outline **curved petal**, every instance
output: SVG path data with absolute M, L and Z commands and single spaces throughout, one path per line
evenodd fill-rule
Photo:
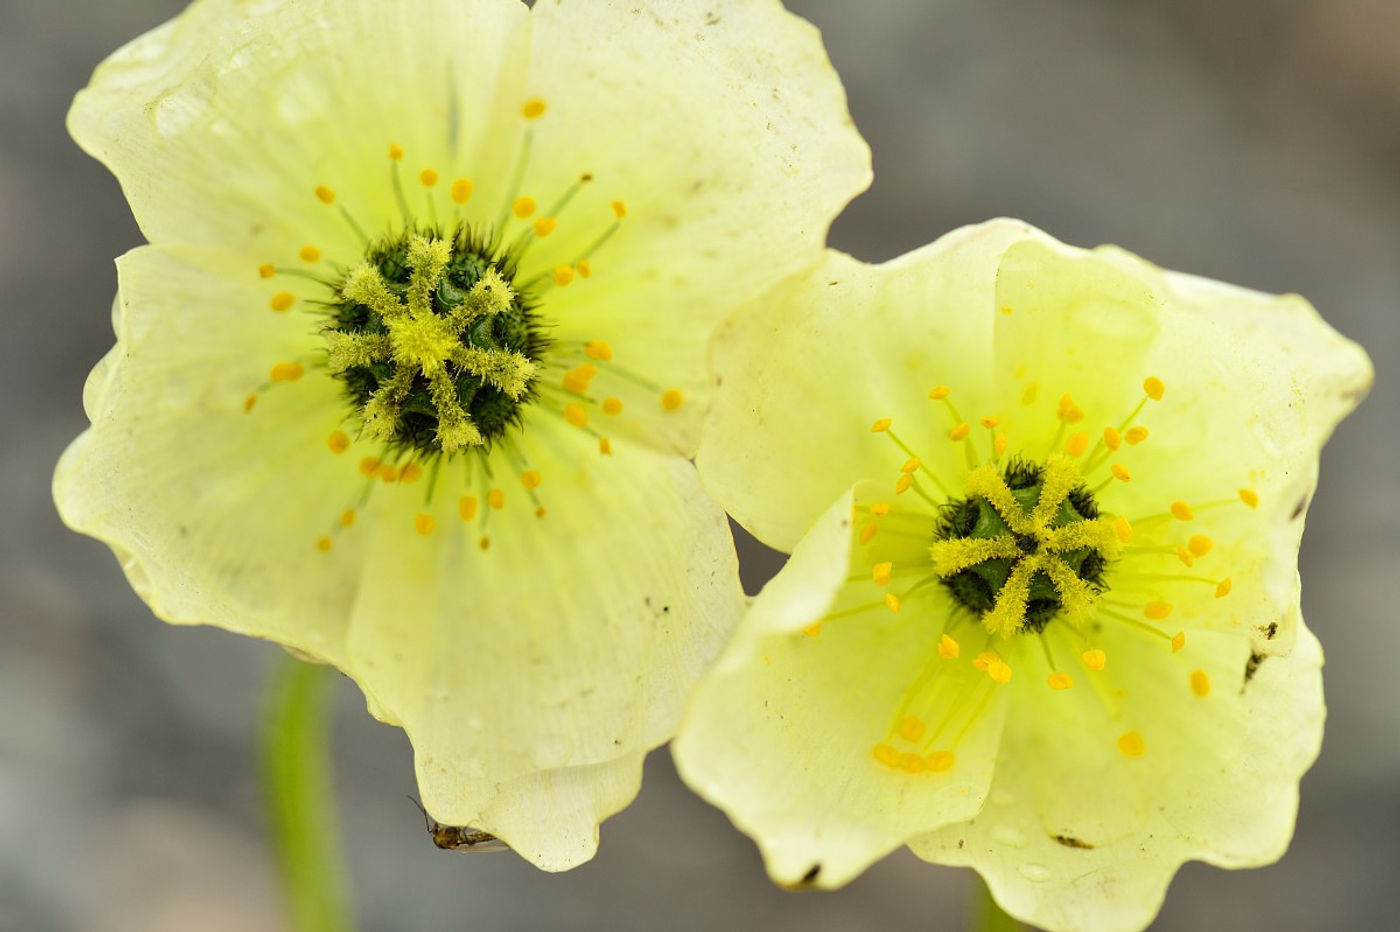
M 706 391 L 705 341 L 724 315 L 771 284 L 818 261 L 831 219 L 870 182 L 870 154 L 849 117 L 844 91 L 814 28 L 773 1 L 720 0 L 702 5 L 670 2 L 538 3 L 529 90 L 552 104 L 534 130 L 535 157 L 525 185 L 558 186 L 545 167 L 566 162 L 596 179 L 571 205 L 543 253 L 566 262 L 596 234 L 614 199 L 626 203 L 628 216 L 595 259 L 591 281 L 550 297 L 564 337 L 611 340 L 620 360 L 660 385 L 699 399 Z M 699 419 L 668 417 L 653 402 L 653 427 L 668 434 L 684 423 L 681 448 L 693 453 Z
M 848 492 L 811 529 L 782 571 L 761 592 L 730 648 L 697 688 L 673 751 L 681 775 L 694 790 L 722 809 L 760 845 L 770 876 L 783 885 L 841 886 L 914 835 L 976 813 L 984 798 L 1005 708 L 1005 694 L 969 663 L 940 657 L 936 649 L 952 609 L 936 587 L 906 598 L 896 614 L 881 603 L 880 589 L 869 580 L 870 566 Z M 918 729 L 890 739 L 887 752 L 907 754 L 914 770 L 880 764 L 871 751 L 912 714 Z M 881 550 L 876 559 L 915 558 L 927 548 L 917 539 Z M 947 757 L 931 768 L 931 753 Z
M 1197 859 L 1227 867 L 1259 866 L 1280 858 L 1292 836 L 1300 778 L 1318 755 L 1322 733 L 1321 649 L 1301 622 L 1292 654 L 1251 663 L 1246 639 L 1224 635 L 1203 636 L 1179 657 L 1129 634 L 1108 643 L 1111 661 L 1102 673 L 1084 672 L 1083 678 L 1102 677 L 1102 688 L 1081 686 L 1051 695 L 1019 693 L 1009 714 L 988 803 L 977 817 L 912 842 L 912 849 L 927 860 L 977 868 L 1007 912 L 1050 931 L 1125 932 L 1144 928 L 1157 913 L 1172 875 L 1183 861 Z M 1130 757 L 1116 743 L 1127 732 L 1142 739 Z
M 757 538 L 778 549 L 791 550 L 809 523 L 843 487 L 897 469 L 905 455 L 885 437 L 869 433 L 872 422 L 884 416 L 937 468 L 952 474 L 962 459 L 944 437 L 953 424 L 925 398 L 930 388 L 945 382 L 961 393 L 985 397 L 989 391 L 993 290 L 997 264 L 1010 243 L 1045 236 L 1019 221 L 997 220 L 948 234 L 930 246 L 880 266 L 871 266 L 830 250 L 822 266 L 784 283 L 734 314 L 714 338 L 712 353 L 717 391 L 697 461 L 708 490 Z
M 533 425 L 524 434 L 520 452 L 545 479 L 537 492 L 548 514 L 538 518 L 524 491 L 500 481 L 504 508 L 480 507 L 487 520 L 462 521 L 458 493 L 441 494 L 425 505 L 418 495 L 386 505 L 356 525 L 369 536 L 345 645 L 347 670 L 359 681 L 380 714 L 405 728 L 418 752 L 424 802 L 432 816 L 448 824 L 481 826 L 510 841 L 529 824 L 494 822 L 488 796 L 461 795 L 463 785 L 490 790 L 544 771 L 604 763 L 660 745 L 675 731 L 686 691 L 718 651 L 742 608 L 735 558 L 723 513 L 705 498 L 689 463 L 624 445 L 601 459 L 587 437 L 561 426 Z M 415 514 L 431 515 L 435 529 L 426 537 L 416 525 Z
M 517 111 L 529 58 L 529 11 L 517 0 L 398 0 L 361 4 L 316 0 L 200 0 L 175 19 L 130 43 L 102 64 L 69 112 L 69 130 L 81 146 L 115 172 L 145 235 L 153 242 L 183 242 L 241 250 L 264 261 L 293 252 L 315 231 L 315 244 L 329 252 L 359 252 L 352 229 L 313 195 L 318 185 L 330 185 L 365 230 L 376 233 L 396 214 L 384 151 L 397 140 L 425 165 L 459 162 L 504 177 L 517 136 L 513 130 L 502 146 L 499 116 Z

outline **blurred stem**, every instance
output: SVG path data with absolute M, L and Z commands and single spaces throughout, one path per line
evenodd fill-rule
M 336 817 L 330 748 L 332 714 L 329 701 L 334 678 L 330 667 L 302 662 L 287 654 L 270 681 L 262 735 L 262 768 L 271 833 L 291 928 L 297 932 L 348 932 L 352 927 Z
M 977 913 L 973 928 L 986 932 L 1028 932 L 1028 927 L 1006 914 L 995 901 L 988 886 L 984 883 L 979 883 L 980 895 L 977 906 Z

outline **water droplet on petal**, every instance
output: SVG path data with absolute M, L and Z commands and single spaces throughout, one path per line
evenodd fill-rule
M 1027 843 L 1024 834 L 1015 827 L 1008 825 L 1002 825 L 993 830 L 993 840 L 1010 847 L 1024 848 Z
M 1034 863 L 1021 864 L 1018 869 L 1022 876 L 1031 881 L 1036 882 L 1042 882 L 1046 881 L 1050 878 L 1051 874 L 1050 870 L 1042 865 Z

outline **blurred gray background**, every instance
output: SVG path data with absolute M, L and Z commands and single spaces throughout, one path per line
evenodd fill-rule
M 819 24 L 849 90 L 854 117 L 875 151 L 877 182 L 835 225 L 833 244 L 868 260 L 888 259 L 959 225 L 1004 213 L 1021 217 L 1076 245 L 1116 242 L 1164 265 L 1269 290 L 1305 293 L 1338 329 L 1368 346 L 1380 373 L 1373 396 L 1328 447 L 1303 546 L 1304 609 L 1328 650 L 1329 727 L 1321 761 L 1305 780 L 1297 839 L 1280 865 L 1246 873 L 1188 865 L 1172 888 L 1156 929 L 1382 929 L 1400 922 L 1400 630 L 1394 606 L 1400 535 L 1395 367 L 1400 339 L 1400 1 L 1373 0 L 791 0 L 790 7 Z M 50 470 L 62 447 L 85 426 L 79 396 L 85 373 L 109 346 L 114 257 L 141 241 L 115 182 L 65 137 L 66 104 L 107 52 L 179 11 L 181 0 L 0 0 L 0 639 L 0 928 L 7 930 L 271 930 L 280 928 L 254 766 L 254 724 L 276 648 L 210 630 L 172 629 L 154 620 L 128 588 L 108 550 L 61 528 L 48 497 Z M 767 885 L 752 845 L 678 784 L 665 751 L 653 755 L 639 802 L 605 825 L 599 858 L 563 877 L 541 874 L 513 856 L 438 853 L 404 794 L 413 791 L 409 747 L 399 732 L 369 720 L 352 685 L 341 683 L 336 747 L 340 801 L 364 930 L 461 929 L 962 929 L 973 888 L 972 875 L 894 855 L 840 894 L 786 894 Z M 750 590 L 776 570 L 777 560 L 747 541 L 743 555 Z

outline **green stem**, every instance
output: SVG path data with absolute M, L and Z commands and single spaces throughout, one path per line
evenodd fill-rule
M 288 654 L 270 682 L 262 736 L 262 768 L 271 832 L 291 928 L 299 932 L 347 932 L 353 927 L 341 855 L 330 758 L 331 692 L 329 688 L 335 681 L 329 667 L 301 662 Z
M 982 930 L 982 932 L 1026 932 L 1029 928 L 1005 913 L 995 901 L 989 887 L 984 883 L 980 883 L 981 894 L 977 904 L 977 913 L 973 928 Z

